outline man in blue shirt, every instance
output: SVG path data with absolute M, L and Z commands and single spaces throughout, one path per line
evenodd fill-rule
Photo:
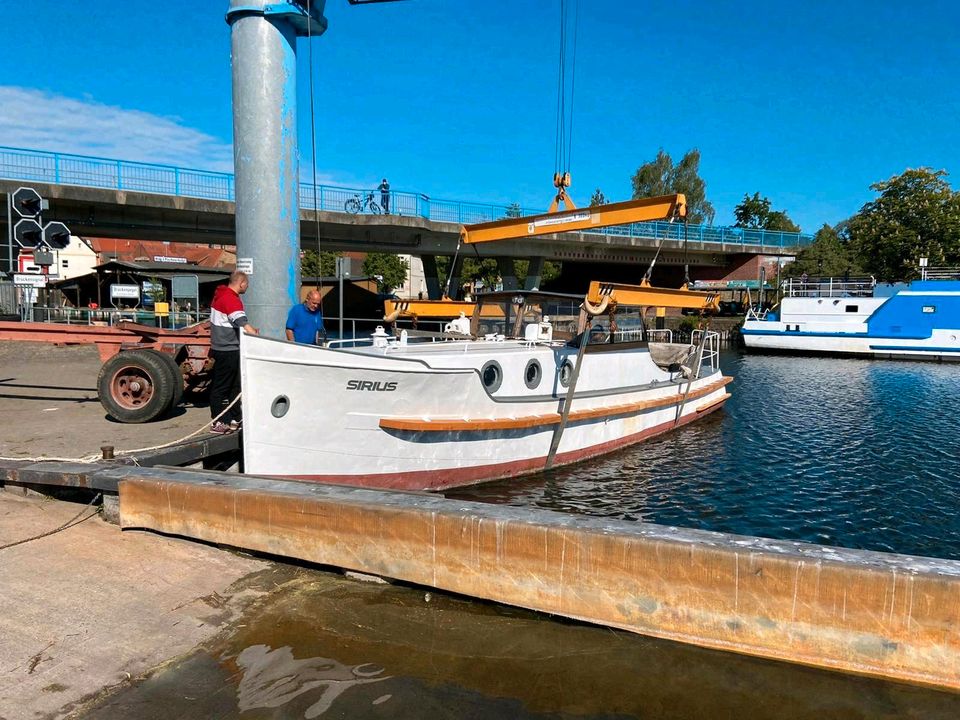
M 317 344 L 318 335 L 325 332 L 322 313 L 322 299 L 320 293 L 316 290 L 310 290 L 303 303 L 296 305 L 289 311 L 286 323 L 286 340 L 306 344 Z

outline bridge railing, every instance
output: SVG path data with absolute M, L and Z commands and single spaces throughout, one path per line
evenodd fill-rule
M 173 166 L 0 146 L 0 178 L 22 181 L 84 186 L 230 201 L 236 199 L 233 174 L 180 168 Z M 468 224 L 543 213 L 542 208 L 526 209 L 513 205 L 433 199 L 422 193 L 391 190 L 389 197 L 390 214 L 420 217 L 434 221 Z M 703 243 L 718 243 L 748 247 L 795 248 L 810 244 L 813 238 L 810 234 L 690 224 L 686 230 L 688 241 Z M 346 202 L 357 195 L 362 201 L 372 192 L 374 201 L 381 205 L 381 194 L 377 190 L 318 185 L 315 193 L 312 184 L 301 183 L 299 189 L 300 208 L 344 213 Z M 682 241 L 685 236 L 683 223 L 649 222 L 601 229 L 596 232 L 608 235 L 641 237 Z

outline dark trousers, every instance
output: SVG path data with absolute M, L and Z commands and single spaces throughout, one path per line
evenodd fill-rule
M 233 400 L 240 392 L 241 388 L 240 377 L 240 355 L 239 350 L 211 350 L 211 354 L 214 361 L 212 372 L 212 379 L 210 399 L 210 410 L 212 418 L 216 418 Z M 238 401 L 219 421 L 226 423 L 241 420 L 240 403 Z
M 381 205 L 384 213 L 388 215 L 390 211 L 389 209 L 390 197 L 388 193 L 381 193 Z

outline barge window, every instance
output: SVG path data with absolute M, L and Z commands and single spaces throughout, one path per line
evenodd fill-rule
M 502 382 L 503 373 L 500 364 L 491 360 L 484 364 L 481 370 L 481 376 L 484 387 L 490 393 L 496 392 L 499 388 Z
M 936 306 L 929 305 L 925 305 L 922 309 L 923 313 L 928 313 L 926 314 L 935 313 L 936 311 Z
M 524 380 L 527 388 L 534 389 L 539 386 L 542 375 L 542 370 L 539 362 L 535 359 L 531 359 L 527 364 L 524 373 Z
M 854 313 L 858 312 L 858 305 L 846 305 L 845 307 L 845 311 L 849 313 Z

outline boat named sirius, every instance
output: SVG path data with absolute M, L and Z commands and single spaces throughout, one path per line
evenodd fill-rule
M 243 442 L 246 472 L 299 479 L 398 489 L 440 489 L 529 473 L 599 455 L 685 425 L 721 408 L 729 395 L 724 388 L 731 381 L 718 370 L 718 334 L 699 330 L 691 343 L 673 343 L 670 331 L 648 330 L 643 323 L 645 307 L 709 307 L 717 303 L 714 295 L 689 291 L 593 283 L 587 297 L 536 292 L 492 293 L 480 297 L 471 314 L 452 321 L 440 333 L 406 330 L 389 334 L 381 327 L 366 341 L 342 340 L 321 348 L 244 334 L 241 345 L 241 372 L 245 393 Z

